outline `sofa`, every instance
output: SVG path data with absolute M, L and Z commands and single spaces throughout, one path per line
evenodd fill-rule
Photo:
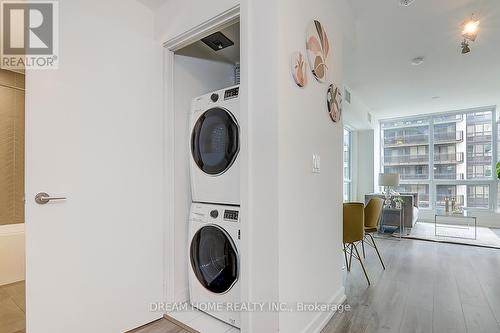
M 404 228 L 412 228 L 416 222 L 418 218 L 419 211 L 418 204 L 418 193 L 400 193 L 399 197 L 401 197 L 403 201 L 402 205 L 404 213 Z M 394 211 L 388 211 L 384 210 L 383 213 L 383 222 L 382 222 L 384 226 L 400 226 L 399 213 Z M 370 199 L 374 197 L 385 199 L 385 194 L 374 193 L 370 194 L 365 194 L 365 204 L 367 204 Z M 393 202 L 393 208 L 395 205 Z

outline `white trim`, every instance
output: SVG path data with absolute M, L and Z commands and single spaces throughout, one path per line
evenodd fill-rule
M 333 311 L 331 312 L 319 312 L 316 316 L 302 332 L 305 333 L 320 333 L 325 326 L 327 325 L 337 311 Z M 346 301 L 345 288 L 341 287 L 328 303 L 331 304 L 341 305 Z
M 175 193 L 174 188 L 175 170 L 174 166 L 175 154 L 175 125 L 174 118 L 175 114 L 174 101 L 174 52 L 216 31 L 233 24 L 240 19 L 240 5 L 237 5 L 194 27 L 178 35 L 163 43 L 164 51 L 164 147 L 165 180 L 164 187 L 166 200 L 165 207 L 166 226 L 164 238 L 166 242 L 164 249 L 165 253 L 164 264 L 165 277 L 164 298 L 167 302 L 174 302 L 177 295 L 187 294 L 186 290 L 177 292 L 174 290 L 175 268 L 175 244 L 174 233 L 175 229 L 174 200 Z
M 218 30 L 222 29 L 235 23 L 239 20 L 240 14 L 240 4 L 233 7 L 206 21 L 163 43 L 163 46 L 169 51 L 176 51 Z

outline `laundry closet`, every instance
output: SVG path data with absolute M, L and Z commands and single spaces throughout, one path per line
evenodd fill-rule
M 174 236 L 170 238 L 174 244 L 174 265 L 169 284 L 175 292 L 173 302 L 188 302 L 211 316 L 234 327 L 240 327 L 240 315 L 234 311 L 211 311 L 206 308 L 212 303 L 238 303 L 240 299 L 239 279 L 240 265 L 239 256 L 240 222 L 240 127 L 239 123 L 240 101 L 240 26 L 239 22 L 232 22 L 215 31 L 211 31 L 204 37 L 174 52 L 173 68 L 174 152 L 173 176 L 174 180 L 173 206 Z

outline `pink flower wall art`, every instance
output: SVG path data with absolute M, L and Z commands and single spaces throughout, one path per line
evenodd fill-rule
M 339 122 L 341 118 L 342 106 L 342 98 L 340 89 L 333 84 L 331 84 L 328 89 L 327 96 L 327 102 L 328 112 L 330 117 L 333 122 Z
M 298 87 L 305 87 L 307 84 L 307 64 L 306 64 L 304 55 L 300 52 L 294 52 L 291 57 L 291 70 L 293 78 Z
M 328 70 L 327 61 L 330 48 L 329 41 L 325 30 L 321 23 L 315 19 L 309 26 L 307 30 L 307 36 L 306 45 L 309 65 L 315 78 L 320 82 L 325 82 Z

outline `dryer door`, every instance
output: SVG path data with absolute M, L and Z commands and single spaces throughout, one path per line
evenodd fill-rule
M 229 111 L 222 108 L 212 108 L 203 113 L 198 119 L 193 128 L 191 139 L 191 148 L 193 159 L 201 170 L 206 173 L 212 175 L 218 175 L 223 173 L 229 169 L 233 163 L 239 151 L 239 127 L 234 117 Z
M 207 289 L 212 292 L 220 294 L 229 291 L 236 282 L 238 278 L 238 271 L 239 267 L 237 251 L 232 240 L 225 230 L 215 225 L 207 225 L 197 231 L 192 240 L 190 247 L 190 257 L 192 269 L 200 283 Z

